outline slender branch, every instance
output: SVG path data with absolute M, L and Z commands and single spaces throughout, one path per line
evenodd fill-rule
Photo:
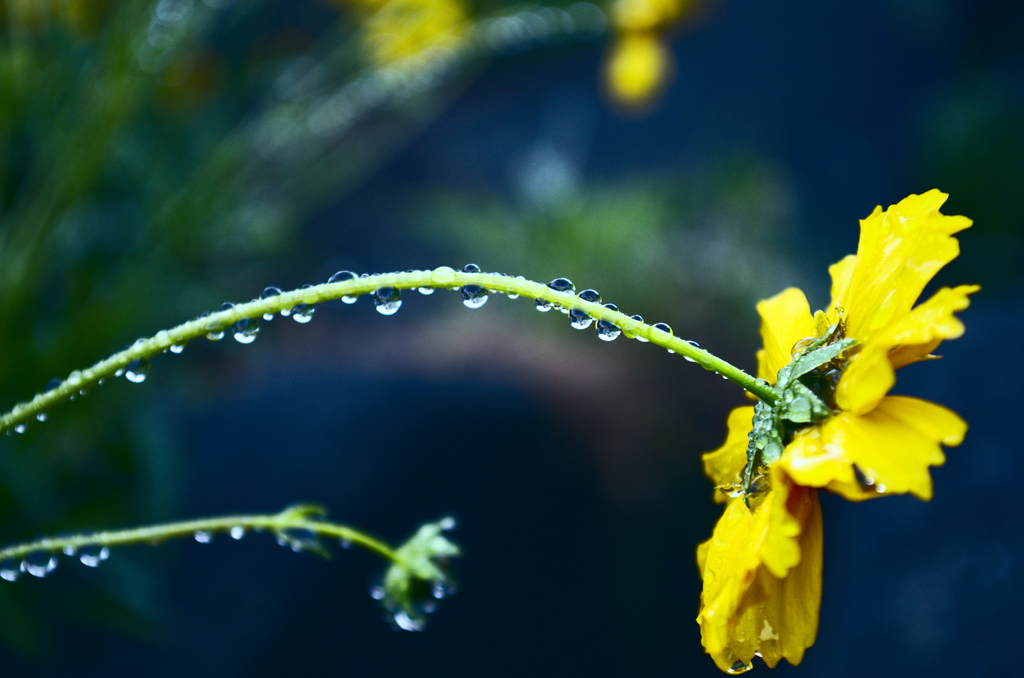
M 186 322 L 169 330 L 162 330 L 151 338 L 138 340 L 131 346 L 84 370 L 72 372 L 62 383 L 24 403 L 19 403 L 0 417 L 0 430 L 12 429 L 21 432 L 26 421 L 44 414 L 52 406 L 107 378 L 120 375 L 135 361 L 142 362 L 173 347 L 181 347 L 193 339 L 209 336 L 218 338 L 240 321 L 251 321 L 283 312 L 288 313 L 303 304 L 307 307 L 343 297 L 353 298 L 382 289 L 453 289 L 475 285 L 488 290 L 540 300 L 571 310 L 581 311 L 596 321 L 611 323 L 627 337 L 641 339 L 669 350 L 736 383 L 765 402 L 773 405 L 778 396 L 768 384 L 704 350 L 663 330 L 596 302 L 587 301 L 569 292 L 560 292 L 538 282 L 497 274 L 456 271 L 446 266 L 429 271 L 380 274 L 311 286 L 248 302 Z
M 323 510 L 317 506 L 300 505 L 288 508 L 275 515 L 236 515 L 168 523 L 144 527 L 44 538 L 11 546 L 0 550 L 0 565 L 8 561 L 18 561 L 33 553 L 76 553 L 91 547 L 112 547 L 140 543 L 153 544 L 176 538 L 191 537 L 206 541 L 216 533 L 228 533 L 236 538 L 248 531 L 268 531 L 273 533 L 284 543 L 294 542 L 297 546 L 308 546 L 309 550 L 325 553 L 321 547 L 303 542 L 301 538 L 293 536 L 289 531 L 302 531 L 310 534 L 337 539 L 368 550 L 395 564 L 405 565 L 396 549 L 373 537 L 347 526 L 322 520 Z

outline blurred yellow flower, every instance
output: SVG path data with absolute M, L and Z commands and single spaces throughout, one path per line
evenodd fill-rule
M 960 252 L 953 234 L 972 225 L 970 219 L 938 212 L 948 195 L 934 190 L 910 196 L 883 212 L 880 206 L 862 223 L 858 252 L 832 266 L 832 304 L 812 317 L 805 295 L 793 287 L 759 304 L 764 348 L 758 352 L 758 376 L 773 383 L 779 371 L 817 337 L 829 337 L 830 343 L 851 337 L 859 343 L 811 374 L 807 382 L 831 409 L 833 414 L 815 425 L 784 427 L 784 452 L 767 472 L 759 494 L 733 492 L 711 539 L 698 548 L 697 559 L 704 583 L 699 621 L 704 647 L 721 669 L 735 673 L 747 670 L 756 653 L 772 667 L 783 657 L 795 665 L 815 639 L 820 601 L 822 528 L 816 488 L 824 488 L 856 501 L 887 494 L 910 493 L 925 501 L 933 495 L 929 467 L 944 463 L 942 447 L 961 443 L 967 424 L 949 409 L 920 399 L 886 395 L 895 382 L 894 369 L 932 357 L 931 352 L 945 339 L 960 337 L 965 329 L 953 313 L 967 308 L 975 284 L 941 289 L 928 300 L 914 307 L 929 280 Z M 730 491 L 744 472 L 753 408 L 745 407 L 732 411 L 725 446 L 704 456 L 705 471 L 717 486 Z
M 619 102 L 631 107 L 640 107 L 651 101 L 666 81 L 671 67 L 671 58 L 668 48 L 661 38 L 654 33 L 642 32 L 628 32 L 618 39 L 606 64 L 606 82 L 610 92 Z
M 378 66 L 395 66 L 430 49 L 459 47 L 467 35 L 470 25 L 466 10 L 462 3 L 456 0 L 343 0 L 348 3 L 370 11 L 363 24 L 364 46 L 369 59 Z
M 630 108 L 639 109 L 652 102 L 671 76 L 672 68 L 671 54 L 663 35 L 675 23 L 695 4 L 693 0 L 615 0 L 610 9 L 610 22 L 617 35 L 605 67 L 605 83 L 610 95 L 620 103 Z

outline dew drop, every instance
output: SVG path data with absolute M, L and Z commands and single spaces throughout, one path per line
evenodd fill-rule
M 444 598 L 447 595 L 448 591 L 443 583 L 436 583 L 432 588 L 431 593 L 433 597 L 439 600 Z
M 70 544 L 63 546 L 62 550 L 64 554 L 70 557 L 73 557 L 77 555 L 78 551 L 77 546 Z
M 634 338 L 638 341 L 646 344 L 649 340 L 645 337 L 639 334 L 639 327 L 638 327 L 632 331 L 632 337 L 628 332 L 627 334 L 630 338 Z M 643 323 L 644 321 L 642 316 L 638 315 L 632 315 L 630 319 L 638 323 Z
M 262 300 L 269 299 L 278 296 L 282 293 L 281 289 L 275 286 L 268 286 L 262 291 L 260 298 Z M 263 319 L 270 322 L 274 317 L 274 313 L 270 312 L 263 313 Z
M 88 546 L 82 548 L 79 554 L 79 559 L 82 564 L 94 568 L 99 566 L 102 562 L 107 560 L 110 555 L 110 549 L 106 546 Z
M 434 288 L 428 287 L 420 287 L 416 289 L 420 294 L 425 295 L 430 295 L 434 293 Z
M 245 534 L 245 528 L 241 526 L 237 525 L 231 528 L 229 533 L 232 539 L 239 540 L 243 538 Z
M 488 301 L 488 291 L 481 285 L 467 284 L 462 286 L 461 291 L 463 302 L 466 307 L 474 309 L 482 307 Z M 470 273 L 481 273 L 480 267 L 475 264 L 468 264 L 463 268 L 463 272 Z
M 700 348 L 699 344 L 695 341 L 689 340 L 683 340 L 696 348 Z M 697 362 L 694 359 L 684 355 L 684 359 L 689 362 L 693 363 Z
M 40 412 L 36 414 L 36 416 L 37 421 L 44 422 L 48 420 L 48 414 L 45 412 Z
M 853 470 L 857 481 L 862 488 L 873 486 L 875 482 L 873 478 L 866 475 L 858 465 L 853 464 Z
M 731 667 L 725 672 L 732 675 L 744 673 L 752 669 L 752 665 L 741 660 L 738 660 L 731 665 Z
M 27 425 L 24 423 L 19 423 L 12 428 L 16 433 L 21 434 L 25 433 L 27 429 Z
M 536 299 L 535 307 L 538 311 L 542 312 L 546 312 L 550 311 L 553 307 L 552 303 L 544 299 Z
M 292 314 L 292 318 L 296 323 L 305 324 L 311 321 L 315 311 L 315 306 L 309 305 L 303 303 L 297 305 L 291 310 Z
M 343 270 L 335 273 L 328 279 L 328 283 L 338 283 L 358 279 L 358 277 L 354 272 Z M 354 304 L 357 300 L 358 296 L 343 295 L 341 298 L 342 302 L 346 304 Z
M 461 293 L 464 305 L 469 308 L 474 309 L 480 308 L 487 302 L 488 298 L 487 290 L 480 286 L 476 285 L 464 285 L 461 289 Z
M 400 289 L 389 287 L 377 288 L 373 293 L 373 302 L 376 309 L 381 315 L 390 316 L 397 312 L 402 303 Z
M 753 496 L 761 494 L 769 490 L 771 485 L 769 476 L 763 474 L 759 474 L 751 479 L 747 493 L 749 495 Z
M 430 275 L 431 282 L 441 285 L 446 285 L 454 281 L 455 271 L 451 268 L 444 265 L 433 270 Z
M 241 344 L 249 344 L 254 342 L 259 331 L 259 321 L 255 318 L 242 318 L 234 323 L 232 330 L 234 339 Z
M 304 551 L 323 552 L 324 549 L 316 533 L 310 529 L 298 528 L 287 528 L 277 533 L 276 540 L 279 545 L 290 548 L 294 552 L 298 553 Z
M 197 542 L 205 544 L 211 543 L 213 539 L 213 535 L 210 531 L 202 530 L 196 530 L 194 533 L 194 537 Z
M 438 525 L 442 531 L 450 531 L 455 530 L 458 524 L 457 519 L 453 516 L 444 516 L 438 523 Z
M 548 282 L 548 287 L 554 291 L 566 293 L 575 293 L 575 286 L 569 279 L 560 277 Z
M 817 340 L 815 337 L 806 337 L 796 342 L 791 349 L 791 357 L 795 358 Z
M 373 585 L 369 590 L 369 595 L 375 600 L 379 601 L 384 599 L 385 595 L 385 591 L 383 587 L 379 585 Z
M 351 280 L 357 279 L 358 276 L 353 272 L 346 270 L 341 270 L 330 276 L 327 282 L 330 284 L 344 282 Z
M 421 618 L 413 618 L 403 609 L 398 609 L 394 614 L 394 623 L 403 630 L 413 632 L 422 631 L 425 627 L 425 620 Z
M 593 318 L 584 311 L 576 309 L 570 309 L 569 312 L 570 326 L 576 329 L 587 329 L 593 322 Z
M 599 320 L 596 327 L 598 336 L 602 341 L 612 341 L 619 337 L 622 331 L 617 325 L 609 321 L 603 320 Z M 605 307 L 614 311 L 618 310 L 614 304 L 605 304 Z
M 204 326 L 205 334 L 206 338 L 211 341 L 218 341 L 224 337 L 225 333 L 225 328 L 221 321 L 208 320 Z M 223 311 L 224 306 L 230 304 L 230 301 L 221 306 Z
M 61 386 L 63 383 L 61 379 L 54 378 L 47 382 L 44 388 L 44 393 L 55 389 Z
M 58 559 L 56 555 L 46 552 L 38 552 L 30 554 L 23 559 L 20 566 L 21 571 L 40 578 L 45 577 L 56 569 L 58 565 Z
M 352 548 L 353 544 L 352 540 L 344 538 L 339 539 L 339 544 L 342 549 L 348 549 Z
M 8 559 L 0 562 L 0 578 L 13 582 L 19 578 L 20 574 L 20 566 L 19 562 L 13 559 Z
M 735 498 L 743 495 L 743 488 L 741 483 L 730 483 L 717 486 L 714 488 L 729 498 Z
M 149 364 L 148 360 L 142 359 L 135 359 L 126 365 L 124 374 L 127 380 L 133 383 L 141 383 L 145 381 L 148 375 L 149 369 Z
M 671 327 L 665 323 L 657 323 L 652 326 L 653 331 L 659 331 L 667 335 L 667 337 L 661 337 L 664 339 L 668 339 L 672 338 L 673 334 Z M 675 352 L 671 349 L 666 349 L 670 354 Z
M 181 354 L 184 349 L 184 344 L 173 344 L 168 348 L 172 354 Z

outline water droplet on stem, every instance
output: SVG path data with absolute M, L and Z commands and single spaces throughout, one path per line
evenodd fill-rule
M 56 555 L 48 552 L 38 552 L 27 555 L 22 561 L 20 566 L 21 571 L 40 578 L 45 577 L 56 569 L 58 565 L 58 559 Z
M 392 315 L 397 312 L 402 303 L 400 289 L 389 287 L 384 287 L 374 290 L 373 295 L 373 302 L 377 312 L 383 315 L 388 316 Z
M 617 325 L 609 321 L 603 320 L 599 320 L 596 328 L 599 339 L 606 341 L 613 341 L 619 337 L 622 331 Z M 617 307 L 613 304 L 605 304 L 605 307 L 613 311 L 618 311 Z
M 13 559 L 8 559 L 0 562 L 0 578 L 13 582 L 19 578 L 21 572 L 20 569 L 20 563 Z
M 110 550 L 108 546 L 86 546 L 81 549 L 78 555 L 81 563 L 86 566 L 95 568 L 108 559 L 110 555 Z
M 149 364 L 148 360 L 142 359 L 135 359 L 126 365 L 124 375 L 127 380 L 133 383 L 141 383 L 145 381 L 148 375 L 149 369 Z
M 235 322 L 232 329 L 234 339 L 241 344 L 249 344 L 254 342 L 259 331 L 259 323 L 257 319 L 253 318 L 242 318 Z

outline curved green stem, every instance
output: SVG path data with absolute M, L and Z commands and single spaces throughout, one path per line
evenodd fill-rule
M 175 538 L 194 537 L 204 540 L 216 533 L 227 532 L 238 538 L 238 531 L 270 531 L 286 544 L 292 542 L 323 555 L 329 555 L 322 547 L 304 542 L 288 533 L 295 530 L 307 531 L 314 535 L 337 539 L 364 548 L 395 564 L 406 565 L 395 548 L 371 536 L 347 526 L 322 520 L 324 512 L 319 506 L 297 505 L 272 515 L 236 515 L 168 523 L 144 527 L 44 538 L 11 546 L 0 550 L 0 565 L 6 561 L 18 561 L 33 553 L 75 553 L 89 547 L 112 547 L 139 543 L 154 544 Z
M 151 338 L 138 340 L 131 346 L 84 370 L 72 372 L 59 386 L 37 395 L 29 402 L 19 404 L 0 417 L 0 430 L 12 429 L 21 432 L 25 422 L 44 413 L 52 406 L 109 377 L 118 376 L 134 361 L 144 361 L 175 346 L 182 346 L 193 339 L 230 331 L 235 322 L 288 311 L 301 304 L 309 306 L 343 297 L 354 297 L 385 288 L 404 289 L 427 288 L 455 289 L 467 285 L 476 285 L 490 290 L 549 302 L 565 308 L 583 311 L 595 320 L 602 320 L 617 326 L 626 337 L 646 339 L 650 343 L 667 349 L 727 378 L 769 404 L 774 404 L 778 396 L 769 385 L 703 349 L 660 329 L 636 320 L 621 312 L 612 310 L 599 303 L 585 301 L 574 294 L 556 291 L 544 284 L 517 277 L 487 273 L 471 273 L 440 267 L 431 271 L 380 274 L 340 282 L 320 284 L 241 304 L 182 324 L 169 330 L 162 330 Z

